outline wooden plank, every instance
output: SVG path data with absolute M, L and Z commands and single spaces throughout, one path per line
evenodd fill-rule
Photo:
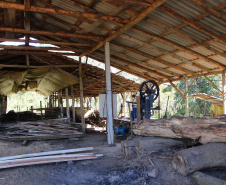
M 0 162 L 0 169 L 15 167 L 21 166 L 25 166 L 39 164 L 44 164 L 60 162 L 73 161 L 91 159 L 95 159 L 104 155 L 99 154 L 87 153 L 89 154 L 77 154 L 65 155 L 49 156 L 32 158 L 24 159 L 17 159 L 13 160 L 5 161 Z
M 11 160 L 16 159 L 27 158 L 34 157 L 45 156 L 52 155 L 63 154 L 74 153 L 86 151 L 90 151 L 93 150 L 93 147 L 87 147 L 83 148 L 79 148 L 71 149 L 61 150 L 53 151 L 43 152 L 35 153 L 27 154 L 12 156 L 2 157 L 1 156 L 0 161 Z

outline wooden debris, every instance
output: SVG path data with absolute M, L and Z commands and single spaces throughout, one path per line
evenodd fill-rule
M 200 172 L 195 172 L 192 176 L 192 180 L 196 183 L 194 184 L 201 185 L 226 185 L 226 180 L 222 180 L 211 176 Z
M 0 169 L 15 167 L 21 166 L 25 166 L 39 164 L 43 164 L 59 162 L 64 162 L 81 160 L 92 159 L 96 159 L 103 156 L 102 154 L 88 153 L 76 153 L 79 152 L 93 150 L 93 148 L 92 147 L 88 147 L 86 148 L 72 149 L 66 150 L 62 150 L 47 152 L 36 153 L 14 156 L 4 157 L 0 158 Z
M 220 116 L 222 117 L 214 118 L 190 118 L 174 117 L 168 120 L 167 119 L 151 120 L 145 120 L 139 125 L 135 126 L 134 131 L 134 133 L 138 135 L 149 136 L 156 136 L 174 138 L 187 138 L 195 140 L 203 144 L 210 142 L 226 142 L 226 116 Z
M 175 154 L 174 155 L 172 159 L 172 165 L 174 169 L 178 171 L 181 175 L 185 176 L 191 173 L 201 169 L 217 167 L 226 167 L 226 143 L 209 143 L 204 145 L 180 151 Z
M 83 133 L 77 131 L 77 128 L 66 120 L 44 120 L 46 121 L 32 122 L 28 122 L 18 123 L 18 124 L 14 126 L 8 127 L 8 132 L 6 132 L 4 136 L 1 137 L 2 140 L 16 140 L 20 141 L 21 140 L 33 140 L 50 139 L 71 138 L 75 138 L 83 136 Z

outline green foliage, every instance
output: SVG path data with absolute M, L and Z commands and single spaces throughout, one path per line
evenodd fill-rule
M 190 97 L 188 98 L 189 104 L 189 115 L 191 116 L 198 117 L 202 114 L 209 114 L 210 108 L 211 110 L 212 103 L 194 97 Z M 167 85 L 162 91 L 163 93 L 170 92 L 171 92 L 171 96 L 173 96 L 173 107 L 174 111 L 169 111 L 169 113 L 172 117 L 172 115 L 185 116 L 185 100 L 180 94 L 180 93 L 174 90 L 174 92 L 171 90 L 175 89 L 170 85 Z M 195 80 L 190 89 L 188 95 L 190 95 L 198 93 L 215 94 L 219 94 L 219 91 L 204 77 L 200 77 Z M 220 89 L 222 85 L 222 78 L 219 74 L 219 76 L 209 76 L 208 78 Z M 185 92 L 185 87 L 184 80 L 179 81 L 175 83 L 175 84 L 179 90 L 183 93 Z M 188 84 L 189 88 L 190 86 L 193 81 L 193 79 L 188 79 Z M 161 100 L 162 102 L 162 97 Z
M 42 101 L 42 105 L 44 108 L 45 104 L 44 102 L 46 101 L 45 97 L 35 92 L 25 92 L 27 93 L 18 92 L 20 93 L 8 95 L 7 100 L 7 112 L 11 110 L 18 111 L 25 111 L 30 110 L 31 106 L 33 106 L 33 108 L 39 108 L 40 106 L 40 101 Z

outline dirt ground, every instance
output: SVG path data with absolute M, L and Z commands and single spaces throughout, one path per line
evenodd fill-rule
M 5 169 L 0 170 L 0 185 L 80 185 L 84 184 L 93 185 L 107 185 L 126 184 L 143 185 L 147 184 L 158 185 L 191 185 L 193 184 L 189 176 L 188 177 L 184 177 L 179 174 L 171 167 L 170 160 L 172 155 L 177 151 L 183 149 L 179 147 L 170 149 L 154 149 L 152 153 L 141 157 L 136 157 L 124 158 L 122 154 L 120 142 L 123 138 L 116 138 L 116 147 L 108 147 L 106 140 L 107 140 L 105 133 L 90 133 L 78 141 L 65 139 L 61 140 L 35 141 L 29 142 L 27 146 L 22 146 L 20 142 L 10 142 L 0 141 L 0 157 L 6 156 L 55 150 L 76 148 L 85 147 L 94 147 L 94 152 L 100 153 L 104 155 L 103 157 L 99 159 L 62 163 L 30 166 Z M 148 173 L 155 167 L 158 171 L 157 177 L 153 178 L 148 176 Z M 150 158 L 154 165 L 151 165 Z

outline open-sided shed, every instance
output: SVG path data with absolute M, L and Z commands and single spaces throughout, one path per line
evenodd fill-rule
M 81 64 L 81 58 L 77 62 L 65 56 L 89 57 L 106 64 L 106 77 L 107 85 L 106 93 L 111 92 L 110 75 L 110 65 L 118 69 L 145 79 L 153 79 L 159 83 L 170 82 L 181 94 L 186 100 L 188 106 L 187 98 L 189 89 L 188 84 L 184 94 L 177 89 L 173 82 L 178 80 L 185 79 L 187 85 L 187 78 L 219 74 L 223 74 L 223 87 L 220 93 L 224 96 L 226 58 L 225 31 L 226 31 L 225 0 L 138 0 L 70 0 L 7 0 L 0 2 L 1 25 L 0 30 L 0 41 L 21 42 L 21 46 L 6 46 L 1 43 L 0 58 L 1 73 L 7 74 L 11 71 L 19 72 L 33 69 L 44 69 L 48 68 L 71 78 L 80 83 L 80 90 L 90 95 L 94 84 L 97 84 L 96 95 L 100 92 L 102 80 L 98 78 L 104 73 L 87 64 Z M 131 90 L 130 86 L 133 82 L 125 83 L 117 75 L 113 75 L 113 90 L 119 88 Z M 57 46 L 57 48 L 39 46 L 34 48 L 33 43 L 51 44 Z M 84 72 L 84 89 L 81 85 Z M 32 81 L 32 76 L 28 76 L 26 81 Z M 79 70 L 73 71 L 76 66 Z M 63 87 L 69 86 L 74 84 L 68 84 Z

